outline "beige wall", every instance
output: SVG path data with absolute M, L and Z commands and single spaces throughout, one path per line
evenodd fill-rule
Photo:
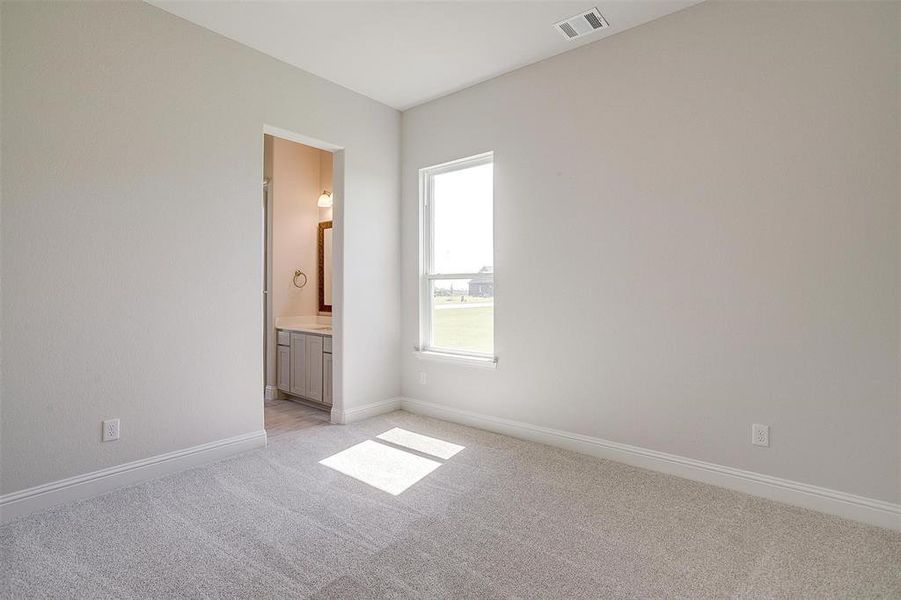
M 332 193 L 334 201 L 333 166 L 333 155 L 325 151 L 320 151 L 320 172 L 319 189 L 317 195 L 318 202 L 318 195 L 325 191 Z M 333 219 L 333 208 L 319 208 L 319 222 L 329 221 Z
M 335 167 L 343 185 L 336 207 L 336 277 L 342 280 L 335 326 L 337 409 L 349 408 L 398 395 L 399 300 L 398 225 L 399 112 L 264 55 L 141 2 L 10 3 L 2 2 L 2 216 L 0 278 L 2 282 L 2 453 L 0 494 L 262 429 L 262 164 L 264 124 L 298 133 L 344 148 Z M 114 443 L 100 443 L 101 419 L 120 417 L 122 438 Z M 383 285 L 372 287 L 370 274 L 377 273 Z
M 403 113 L 403 394 L 463 409 L 589 435 L 889 501 L 901 501 L 899 406 L 899 38 L 899 2 L 707 2 Z M 418 168 L 490 150 L 495 151 L 496 321 L 497 370 L 493 371 L 417 360 L 408 349 L 417 342 Z M 770 424 L 772 445 L 767 450 L 750 445 L 751 423 Z
M 321 150 L 275 137 L 273 143 L 273 279 L 272 296 L 274 317 L 312 316 L 318 313 L 318 287 L 317 238 L 319 217 L 318 198 L 322 190 L 320 186 L 320 166 Z M 307 275 L 307 284 L 301 289 L 293 284 L 294 272 L 299 269 Z

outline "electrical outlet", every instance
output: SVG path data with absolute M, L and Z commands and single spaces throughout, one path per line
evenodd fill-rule
M 420 384 L 425 385 L 427 384 L 427 376 L 426 372 L 419 372 L 419 378 Z
M 105 442 L 118 440 L 120 436 L 120 421 L 117 417 L 116 419 L 105 420 L 102 424 L 102 441 Z
M 752 444 L 758 446 L 769 447 L 769 426 L 760 424 L 752 424 Z

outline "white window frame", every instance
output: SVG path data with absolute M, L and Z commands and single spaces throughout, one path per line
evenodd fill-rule
M 493 367 L 498 360 L 494 354 L 479 353 L 430 346 L 432 309 L 431 302 L 431 282 L 435 280 L 460 279 L 470 279 L 478 277 L 484 277 L 486 273 L 432 273 L 432 260 L 434 248 L 434 225 L 431 212 L 432 200 L 434 192 L 434 176 L 450 172 L 494 163 L 493 151 L 476 155 L 421 169 L 419 173 L 420 193 L 420 240 L 419 299 L 420 313 L 419 344 L 414 350 L 422 358 L 434 358 L 462 364 L 467 363 Z M 494 236 L 492 231 L 492 268 L 494 261 Z M 494 203 L 492 194 L 492 215 L 494 212 Z M 491 278 L 493 283 L 496 275 L 493 271 Z

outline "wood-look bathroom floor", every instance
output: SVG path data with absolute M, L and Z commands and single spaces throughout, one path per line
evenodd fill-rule
M 266 400 L 264 404 L 264 421 L 268 438 L 272 439 L 299 431 L 307 428 L 329 424 L 330 416 L 328 412 L 288 400 Z

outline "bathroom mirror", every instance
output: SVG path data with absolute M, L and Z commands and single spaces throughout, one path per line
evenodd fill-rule
M 332 242 L 333 236 L 332 221 L 319 222 L 318 231 L 318 293 L 319 311 L 332 313 Z

